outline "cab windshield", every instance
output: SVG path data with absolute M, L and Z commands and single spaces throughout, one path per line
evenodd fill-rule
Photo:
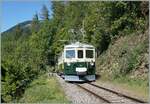
M 94 54 L 93 56 L 93 50 L 86 50 L 86 58 L 93 58 Z
M 78 50 L 78 58 L 83 58 L 83 50 Z
M 66 50 L 66 58 L 75 58 L 75 50 Z

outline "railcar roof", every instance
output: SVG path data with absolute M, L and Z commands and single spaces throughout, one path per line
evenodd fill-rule
M 77 43 L 73 43 L 68 45 L 63 46 L 66 48 L 75 48 L 79 47 L 88 48 L 94 48 L 94 46 L 92 45 L 82 43 L 78 42 L 75 42 Z

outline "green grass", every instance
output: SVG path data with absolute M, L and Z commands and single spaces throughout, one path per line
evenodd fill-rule
M 61 88 L 55 77 L 51 77 L 51 78 L 45 75 L 43 75 L 38 78 L 39 79 L 34 80 L 26 90 L 22 98 L 21 98 L 19 102 L 28 103 L 68 103 L 68 101 L 65 96 L 64 93 Z
M 101 77 L 101 79 L 98 79 L 103 82 L 107 82 L 113 84 L 114 86 L 118 86 L 119 88 L 127 90 L 131 93 L 140 97 L 146 100 L 148 100 L 149 95 L 149 91 L 148 80 L 137 79 L 133 79 L 129 78 L 126 76 L 124 76 L 116 78 L 108 78 L 108 76 L 105 76 Z

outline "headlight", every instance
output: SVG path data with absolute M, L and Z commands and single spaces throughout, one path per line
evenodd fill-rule
M 68 62 L 67 65 L 68 66 L 72 65 Z
M 94 66 L 94 63 L 92 62 L 89 63 L 91 64 L 89 65 Z

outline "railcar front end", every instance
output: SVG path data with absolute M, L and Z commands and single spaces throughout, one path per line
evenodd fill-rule
M 94 81 L 95 79 L 95 68 L 96 70 L 95 65 L 95 49 L 94 47 L 90 45 L 87 45 L 79 43 L 78 44 L 68 45 L 64 47 L 63 58 L 64 58 L 63 63 L 64 75 L 64 79 L 67 81 Z

